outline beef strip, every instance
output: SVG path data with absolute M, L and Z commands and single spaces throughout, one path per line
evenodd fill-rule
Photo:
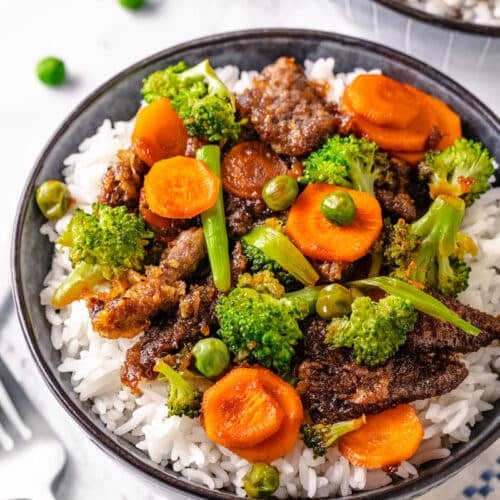
M 143 182 L 143 177 L 149 167 L 136 155 L 132 149 L 118 151 L 116 163 L 107 170 L 102 179 L 100 192 L 98 198 L 98 203 L 114 206 L 126 205 L 130 210 L 137 210 L 139 203 L 140 190 Z
M 417 216 L 415 201 L 409 193 L 410 184 L 413 182 L 411 175 L 411 166 L 403 160 L 392 158 L 390 164 L 390 170 L 383 182 L 376 182 L 375 194 L 385 213 L 394 219 L 402 218 L 408 222 L 414 221 Z
M 272 146 L 277 153 L 293 156 L 301 156 L 309 153 L 318 147 L 331 135 L 335 132 L 339 123 L 339 119 L 334 106 L 325 102 L 316 88 L 308 82 L 303 69 L 293 58 L 281 57 L 265 68 L 258 77 L 254 79 L 252 87 L 246 90 L 238 99 L 238 105 L 241 115 L 248 118 L 261 138 Z
M 93 328 L 104 337 L 113 338 L 125 337 L 130 338 L 149 326 L 151 317 L 163 311 L 174 311 L 185 292 L 185 283 L 177 280 L 194 272 L 198 265 L 205 255 L 205 250 L 203 230 L 199 228 L 190 228 L 179 235 L 163 253 L 159 266 L 146 266 L 146 274 L 119 296 L 108 300 L 103 300 L 97 297 L 90 297 L 87 302 Z
M 205 284 L 191 286 L 187 295 L 180 300 L 179 308 L 175 317 L 162 316 L 157 319 L 154 325 L 149 328 L 134 346 L 127 351 L 125 363 L 122 369 L 121 376 L 123 384 L 135 389 L 142 378 L 155 379 L 156 375 L 153 368 L 157 358 L 161 358 L 170 353 L 177 352 L 187 343 L 197 341 L 200 337 L 209 335 L 211 326 L 215 324 L 214 308 L 219 295 L 210 278 Z
M 398 404 L 426 398 L 446 393 L 458 386 L 467 376 L 467 369 L 459 359 L 457 354 L 441 352 L 435 354 L 425 353 L 415 353 L 409 354 L 401 351 L 387 361 L 385 365 L 372 368 L 356 364 L 349 349 L 335 349 L 324 344 L 324 338 L 327 322 L 315 318 L 306 327 L 304 344 L 306 360 L 299 366 L 299 381 L 297 387 L 305 406 L 314 422 L 330 423 L 358 417 L 364 413 L 375 413 Z
M 226 192 L 224 196 L 225 213 L 229 237 L 233 239 L 238 239 L 255 227 L 262 223 L 267 218 L 277 214 L 267 207 L 263 200 L 259 199 L 245 199 Z
M 215 306 L 219 298 L 220 294 L 213 284 L 212 277 L 208 276 L 202 284 L 195 284 L 191 286 L 186 296 L 180 299 L 176 317 L 160 315 L 154 320 L 153 324 L 136 343 L 127 351 L 126 358 L 121 375 L 122 383 L 136 391 L 139 382 L 142 378 L 155 379 L 156 375 L 153 370 L 156 358 L 179 352 L 187 345 L 196 342 L 199 338 L 209 335 L 211 328 L 216 325 Z M 246 270 L 247 260 L 243 253 L 241 243 L 237 242 L 232 252 L 231 271 L 233 284 L 237 283 L 237 277 Z
M 500 340 L 500 317 L 493 316 L 461 303 L 456 299 L 445 296 L 437 292 L 426 290 L 461 317 L 481 330 L 479 335 L 473 336 L 448 322 L 441 321 L 430 317 L 424 314 L 419 314 L 415 327 L 408 337 L 403 349 L 408 352 L 431 352 L 440 350 L 464 353 L 471 352 L 488 345 L 495 340 Z
M 324 282 L 331 283 L 340 281 L 343 279 L 345 280 L 354 267 L 353 263 L 348 262 L 334 261 L 326 261 L 312 260 L 311 263 L 315 270 L 319 273 L 321 281 Z

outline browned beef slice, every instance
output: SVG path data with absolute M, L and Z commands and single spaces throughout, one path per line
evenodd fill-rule
M 160 266 L 167 280 L 171 282 L 175 281 L 182 277 L 191 275 L 196 269 L 201 261 L 205 256 L 206 252 L 203 229 L 192 227 L 181 232 L 170 244 L 165 250 L 160 261 Z
M 376 197 L 385 213 L 391 217 L 396 219 L 403 218 L 405 221 L 410 222 L 416 220 L 417 216 L 414 200 L 406 193 L 395 193 L 389 190 L 377 189 L 375 191 Z
M 233 239 L 237 239 L 247 233 L 256 226 L 261 224 L 267 218 L 272 216 L 275 213 L 267 207 L 263 200 L 259 199 L 244 199 L 226 192 L 224 196 L 225 213 L 229 237 Z
M 214 310 L 219 295 L 210 278 L 204 285 L 192 285 L 187 295 L 180 300 L 176 317 L 160 317 L 154 325 L 149 328 L 134 346 L 127 351 L 126 360 L 121 373 L 122 383 L 132 388 L 136 388 L 141 378 L 155 379 L 156 375 L 153 370 L 156 359 L 178 351 L 188 342 L 195 342 L 201 337 L 209 335 L 211 326 L 216 322 Z
M 495 340 L 500 338 L 500 317 L 493 316 L 461 303 L 456 299 L 445 296 L 440 293 L 426 290 L 464 319 L 480 329 L 481 333 L 477 336 L 473 336 L 448 322 L 438 320 L 423 314 L 419 314 L 414 330 L 410 333 L 403 348 L 409 352 L 427 352 L 439 350 L 445 350 L 464 353 L 471 352 L 488 345 Z
M 314 268 L 319 274 L 321 278 L 321 281 L 330 283 L 340 281 L 346 278 L 353 269 L 353 263 L 348 262 L 334 261 L 324 261 L 314 260 L 310 262 Z
M 304 361 L 299 368 L 299 382 L 297 387 L 305 407 L 309 412 L 313 421 L 329 423 L 358 417 L 364 413 L 376 413 L 401 403 L 405 403 L 446 393 L 458 386 L 467 377 L 467 369 L 455 354 L 440 353 L 436 354 L 407 354 L 399 352 L 383 366 L 370 368 L 356 364 L 352 355 L 347 349 L 334 349 L 326 347 L 322 356 L 314 359 Z
M 352 355 L 348 349 L 335 349 L 323 343 L 328 322 L 315 317 L 306 324 L 304 339 L 304 355 L 307 359 L 299 366 L 299 383 L 297 387 L 304 403 L 315 422 L 330 422 L 357 417 L 364 413 L 374 413 L 401 403 L 422 399 L 446 393 L 455 388 L 467 376 L 467 370 L 456 354 L 441 352 L 435 354 L 418 352 L 410 353 L 400 351 L 383 366 L 372 368 L 356 364 Z
M 143 181 L 143 177 L 149 167 L 134 153 L 132 149 L 118 151 L 116 163 L 109 168 L 104 175 L 101 182 L 101 188 L 97 202 L 113 206 L 125 205 L 130 209 L 134 210 L 138 208 L 140 192 Z
M 203 284 L 192 284 L 188 293 L 179 302 L 179 307 L 175 316 L 158 316 L 156 321 L 132 347 L 127 351 L 126 360 L 121 373 L 122 383 L 135 390 L 141 378 L 156 379 L 153 369 L 156 358 L 177 352 L 190 342 L 195 342 L 200 338 L 209 334 L 211 328 L 216 324 L 215 309 L 220 294 L 213 284 L 212 277 L 208 276 Z M 247 260 L 243 253 L 241 243 L 237 242 L 233 250 L 231 258 L 231 271 L 233 283 L 237 282 L 237 277 L 246 270 Z
M 175 310 L 179 301 L 185 292 L 185 283 L 177 280 L 193 273 L 205 255 L 205 248 L 203 230 L 199 228 L 190 228 L 180 233 L 177 238 L 173 240 L 162 256 L 159 266 L 146 266 L 146 274 L 133 283 L 124 293 L 107 301 L 92 296 L 87 302 L 93 328 L 103 336 L 110 338 L 126 337 L 131 338 L 149 326 L 151 317 L 163 311 Z
M 336 131 L 339 121 L 335 110 L 332 105 L 327 104 L 313 85 L 309 84 L 301 66 L 295 63 L 293 58 L 282 57 L 264 69 L 254 81 L 252 87 L 246 91 L 238 99 L 238 103 L 241 114 L 248 117 L 257 132 L 262 139 L 270 144 L 277 153 L 293 156 L 301 156 L 309 153 L 318 147 L 331 135 Z

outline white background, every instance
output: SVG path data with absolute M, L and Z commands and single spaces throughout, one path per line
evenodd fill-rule
M 363 0 L 149 0 L 148 7 L 139 11 L 126 11 L 114 0 L 1 0 L 0 5 L 0 219 L 0 301 L 8 287 L 10 233 L 16 205 L 29 172 L 39 152 L 66 115 L 97 86 L 124 68 L 142 58 L 179 42 L 214 33 L 254 27 L 296 27 L 334 31 L 377 41 L 414 55 L 446 73 L 473 92 L 498 114 L 500 110 L 500 40 L 452 32 L 413 21 Z M 123 499 L 147 499 L 152 497 L 150 486 L 107 457 L 85 438 L 48 392 L 28 355 L 16 320 L 12 318 L 0 334 L 0 354 L 10 364 L 33 398 L 61 435 L 70 455 L 69 465 L 63 480 L 56 489 L 57 498 L 75 500 L 92 498 Z M 48 88 L 36 80 L 34 69 L 37 60 L 48 55 L 56 55 L 66 62 L 69 78 L 67 84 L 59 88 Z M 461 489 L 454 481 L 446 486 L 445 498 L 449 498 Z M 484 466 L 494 458 L 484 457 Z M 491 457 L 500 450 L 497 446 Z

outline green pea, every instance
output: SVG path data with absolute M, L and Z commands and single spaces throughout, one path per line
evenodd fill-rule
M 331 222 L 343 226 L 350 224 L 355 219 L 356 209 L 354 201 L 350 195 L 345 191 L 340 189 L 331 193 L 324 198 L 321 203 L 321 210 L 324 216 Z
M 243 479 L 244 488 L 248 496 L 254 498 L 263 498 L 271 495 L 279 488 L 279 472 L 275 467 L 265 463 L 255 463 L 247 474 Z
M 349 289 L 339 284 L 331 284 L 326 286 L 319 292 L 316 304 L 316 312 L 321 317 L 328 320 L 334 317 L 338 317 L 350 314 L 351 310 L 352 298 Z
M 268 207 L 276 211 L 285 210 L 296 200 L 298 193 L 298 183 L 294 178 L 288 175 L 278 175 L 267 182 L 264 186 L 262 192 L 262 198 Z
M 63 83 L 66 77 L 66 71 L 64 63 L 62 60 L 55 57 L 47 57 L 42 59 L 37 63 L 36 68 L 36 72 L 39 79 L 44 83 L 48 85 L 55 86 L 59 85 Z
M 210 338 L 205 338 L 197 342 L 192 349 L 192 354 L 195 359 L 195 366 L 201 374 L 208 378 L 216 377 L 225 371 L 229 364 L 230 360 L 230 356 L 228 348 L 222 340 L 217 338 L 209 337 Z
M 120 5 L 121 5 L 126 8 L 135 10 L 140 8 L 144 5 L 145 1 L 146 0 L 119 0 Z
M 70 199 L 70 194 L 66 185 L 60 181 L 54 180 L 47 180 L 38 187 L 36 191 L 36 201 L 39 208 L 43 215 L 48 219 L 57 219 L 62 217 L 68 210 Z

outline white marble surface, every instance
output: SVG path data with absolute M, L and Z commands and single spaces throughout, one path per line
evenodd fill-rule
M 500 40 L 456 33 L 411 21 L 364 0 L 210 0 L 149 0 L 147 8 L 137 12 L 125 11 L 116 0 L 41 0 L 5 1 L 0 3 L 0 143 L 2 150 L 0 173 L 0 210 L 2 225 L 0 233 L 0 302 L 9 288 L 9 250 L 11 226 L 18 198 L 33 163 L 48 138 L 73 107 L 98 85 L 125 67 L 145 56 L 182 41 L 213 33 L 253 27 L 297 27 L 336 31 L 377 41 L 414 55 L 447 73 L 478 96 L 498 114 L 500 110 L 500 96 L 498 84 L 500 77 Z M 79 500 L 94 498 L 146 500 L 156 498 L 155 490 L 142 478 L 136 476 L 99 450 L 87 439 L 49 393 L 30 358 L 15 317 L 3 316 L 0 320 L 7 320 L 0 330 L 0 354 L 12 368 L 30 395 L 63 440 L 69 455 L 68 467 L 55 489 L 57 499 Z M 35 79 L 34 66 L 38 58 L 54 54 L 65 60 L 70 77 L 67 85 L 57 89 L 46 88 Z M 460 491 L 455 480 L 433 493 L 432 497 L 458 498 Z M 474 466 L 479 470 L 488 465 L 500 452 L 498 444 Z

